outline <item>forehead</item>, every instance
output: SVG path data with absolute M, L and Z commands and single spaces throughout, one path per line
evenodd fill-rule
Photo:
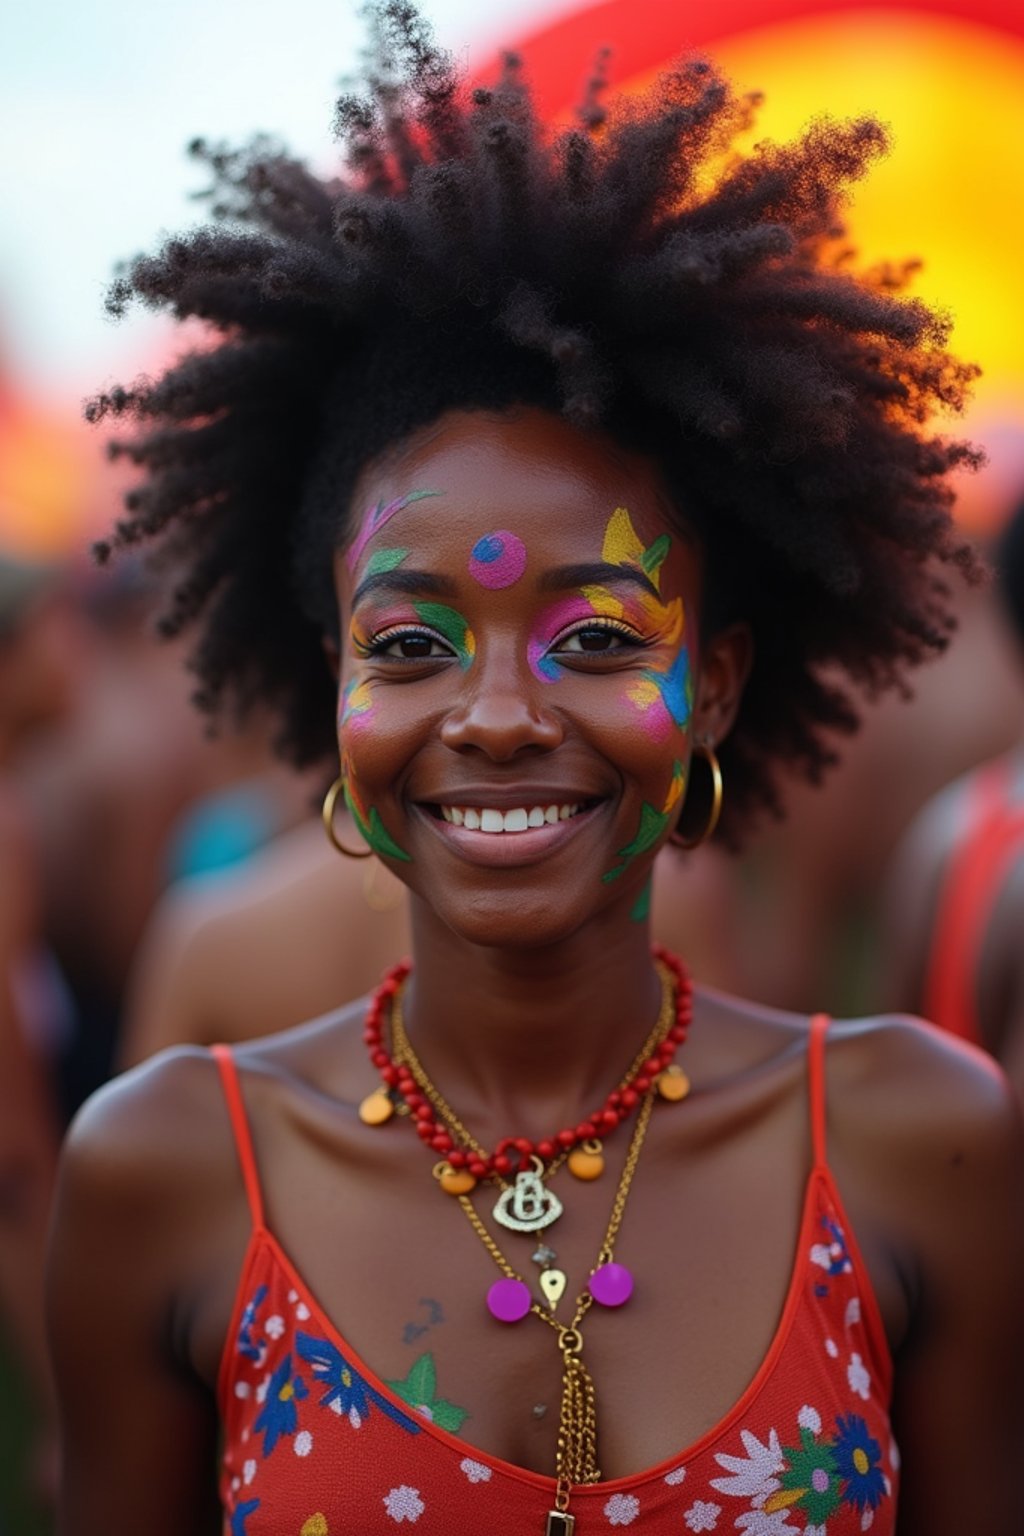
M 349 520 L 349 542 L 356 538 L 366 507 L 392 502 L 426 489 L 437 494 L 406 505 L 393 521 L 389 536 L 418 548 L 432 547 L 442 555 L 449 545 L 462 545 L 467 534 L 483 535 L 496 528 L 510 528 L 533 542 L 600 546 L 610 514 L 619 506 L 627 507 L 636 529 L 649 541 L 662 532 L 680 530 L 662 478 L 654 462 L 597 434 L 581 432 L 563 419 L 538 410 L 524 409 L 502 415 L 468 412 L 451 413 L 363 471 L 356 488 Z

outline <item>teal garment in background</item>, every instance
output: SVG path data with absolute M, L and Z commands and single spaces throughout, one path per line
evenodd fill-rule
M 206 797 L 184 812 L 170 839 L 167 863 L 167 879 L 174 881 L 220 870 L 243 861 L 268 841 L 279 829 L 280 811 L 273 794 L 257 782 L 247 782 Z

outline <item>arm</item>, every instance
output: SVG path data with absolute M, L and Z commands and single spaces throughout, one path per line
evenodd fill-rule
M 211 1536 L 221 1528 L 215 1490 L 216 1416 L 212 1390 L 192 1364 L 193 1313 L 204 1304 L 197 1276 L 211 1269 L 209 1233 L 223 1177 L 211 1159 L 211 1130 L 219 1136 L 224 1115 L 215 1113 L 207 1063 L 179 1055 L 121 1080 L 89 1101 L 73 1127 L 62 1160 L 48 1278 L 48 1316 L 58 1391 L 64 1458 L 58 1525 L 60 1536 L 109 1536 L 113 1532 L 145 1531 L 146 1536 Z
M 896 1353 L 894 1433 L 902 1454 L 899 1536 L 962 1536 L 966 1532 L 1011 1536 L 1020 1529 L 1019 1458 L 1024 1436 L 1024 1312 L 1024 1139 L 1016 1100 L 999 1070 L 981 1053 L 959 1046 L 937 1032 L 903 1022 L 890 1025 L 881 1070 L 860 1096 L 861 1156 L 870 1173 L 871 1226 L 886 1236 L 889 1258 L 906 1302 L 908 1325 Z

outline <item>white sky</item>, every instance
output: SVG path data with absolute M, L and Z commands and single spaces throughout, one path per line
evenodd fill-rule
M 330 122 L 338 78 L 354 65 L 364 33 L 357 0 L 98 0 L 9 0 L 0 29 L 0 362 L 27 389 L 63 395 L 87 393 L 132 367 L 142 351 L 146 324 L 137 314 L 118 325 L 105 318 L 101 300 L 116 261 L 153 246 L 161 232 L 183 228 L 198 217 L 187 193 L 202 184 L 202 171 L 185 158 L 185 144 L 198 135 L 240 142 L 257 130 L 271 131 L 300 155 L 322 165 L 331 163 Z M 577 8 L 579 0 L 424 0 L 440 42 L 468 61 L 491 45 L 517 39 L 539 19 Z

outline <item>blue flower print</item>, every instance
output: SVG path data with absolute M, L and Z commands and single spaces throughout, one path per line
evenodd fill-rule
M 829 1217 L 825 1216 L 821 1219 L 832 1240 L 830 1255 L 831 1261 L 828 1270 L 829 1276 L 834 1276 L 852 1271 L 852 1265 L 846 1244 L 845 1235 L 840 1225 Z
M 296 1348 L 299 1354 L 312 1368 L 312 1376 L 328 1389 L 319 1400 L 319 1405 L 329 1407 L 340 1416 L 345 1416 L 353 1428 L 359 1429 L 374 1405 L 401 1427 L 414 1435 L 419 1433 L 420 1425 L 404 1414 L 373 1388 L 351 1367 L 334 1345 L 328 1341 L 299 1332 L 296 1337 Z
M 274 1373 L 269 1382 L 263 1408 L 254 1425 L 255 1432 L 264 1434 L 263 1455 L 269 1457 L 281 1436 L 294 1434 L 297 1427 L 298 1417 L 296 1402 L 308 1396 L 308 1389 L 300 1376 L 291 1376 L 291 1354 L 289 1353 Z
M 237 1352 L 259 1364 L 263 1360 L 266 1348 L 264 1344 L 256 1344 L 252 1336 L 257 1313 L 267 1294 L 268 1288 L 264 1283 L 256 1291 L 244 1308 L 239 1327 L 236 1345 Z
M 885 1479 L 881 1466 L 881 1451 L 878 1442 L 871 1436 L 863 1419 L 853 1414 L 836 1418 L 836 1432 L 832 1447 L 839 1473 L 847 1481 L 842 1496 L 844 1502 L 854 1506 L 862 1514 L 868 1506 L 873 1512 L 886 1493 Z
M 230 1536 L 246 1536 L 245 1524 L 249 1517 L 259 1508 L 260 1500 L 255 1498 L 237 1506 L 230 1517 Z

